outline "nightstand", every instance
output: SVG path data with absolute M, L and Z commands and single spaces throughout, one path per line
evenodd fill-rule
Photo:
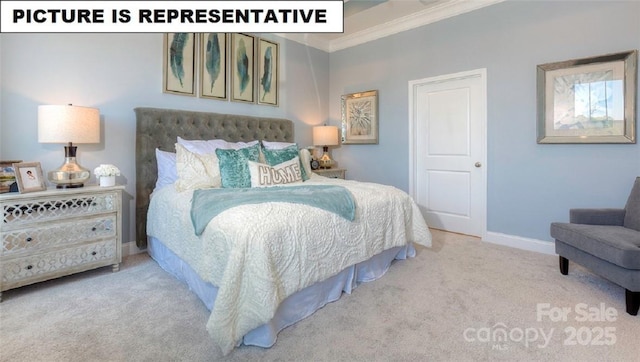
M 111 265 L 114 272 L 119 270 L 121 258 L 122 230 L 122 186 L 105 187 L 86 186 L 81 188 L 69 189 L 59 189 L 51 188 L 45 191 L 26 193 L 8 193 L 0 194 L 0 208 L 3 212 L 2 235 L 2 249 L 0 249 L 0 299 L 3 291 L 100 267 Z
M 334 178 L 345 179 L 345 177 L 346 169 L 336 168 L 333 168 L 329 169 L 319 169 L 312 171 L 317 174 L 325 177 Z

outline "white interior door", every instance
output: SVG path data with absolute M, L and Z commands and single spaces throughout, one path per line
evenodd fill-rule
M 486 69 L 472 71 L 409 82 L 411 123 L 410 132 L 411 163 L 410 192 L 419 206 L 429 226 L 438 229 L 483 237 L 486 231 Z

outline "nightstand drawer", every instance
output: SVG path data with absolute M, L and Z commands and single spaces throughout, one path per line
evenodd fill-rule
M 114 238 L 116 235 L 116 213 L 96 216 L 86 219 L 74 220 L 52 224 L 48 224 L 37 227 L 16 229 L 2 233 L 3 248 L 1 252 L 2 256 L 9 256 L 21 253 L 34 251 L 52 247 L 68 245 L 88 241 L 98 240 L 106 238 Z
M 51 188 L 46 190 L 26 193 L 8 193 L 0 194 L 0 209 L 3 215 L 0 233 L 2 244 L 0 248 L 0 302 L 3 291 L 88 270 L 111 265 L 114 272 L 119 270 L 121 258 L 122 237 L 121 233 L 122 221 L 121 203 L 123 186 L 102 187 L 87 185 L 81 188 L 57 189 Z
M 118 192 L 101 193 L 92 195 L 88 194 L 68 195 L 62 192 L 54 197 L 28 199 L 18 200 L 14 202 L 7 202 L 2 204 L 3 218 L 3 229 L 20 227 L 22 225 L 37 222 L 65 219 L 75 216 L 111 212 L 115 211 L 118 206 Z
M 116 240 L 111 239 L 89 244 L 79 245 L 69 248 L 19 258 L 5 260 L 0 268 L 2 275 L 2 280 L 0 280 L 0 290 L 3 290 L 43 280 L 51 279 L 53 275 L 60 276 L 66 275 L 78 270 L 85 270 L 89 264 L 106 265 L 119 262 L 117 248 Z

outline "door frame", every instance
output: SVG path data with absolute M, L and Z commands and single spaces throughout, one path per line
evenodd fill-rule
M 481 163 L 482 195 L 473 195 L 479 197 L 482 204 L 482 214 L 480 215 L 481 233 L 480 237 L 485 240 L 487 236 L 487 194 L 488 190 L 487 179 L 488 168 L 487 159 L 487 69 L 485 68 L 478 69 L 414 80 L 408 81 L 409 99 L 409 194 L 415 201 L 417 194 L 417 164 L 418 160 L 417 149 L 417 135 L 415 130 L 417 129 L 417 115 L 415 98 L 417 94 L 417 88 L 422 85 L 437 83 L 441 83 L 469 78 L 480 77 L 481 89 L 480 93 L 481 101 L 480 119 L 481 125 L 481 139 L 480 141 L 482 150 Z

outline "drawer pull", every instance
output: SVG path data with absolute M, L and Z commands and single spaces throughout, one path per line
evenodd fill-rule
M 92 227 L 91 231 L 95 231 L 98 229 L 95 227 L 96 226 Z
M 31 270 L 33 267 L 33 265 L 30 265 L 26 266 L 27 271 L 28 270 Z
M 90 254 L 94 256 L 98 253 L 95 251 L 94 251 Z
M 34 240 L 33 239 L 32 237 L 27 237 L 26 240 L 26 242 L 30 242 Z

